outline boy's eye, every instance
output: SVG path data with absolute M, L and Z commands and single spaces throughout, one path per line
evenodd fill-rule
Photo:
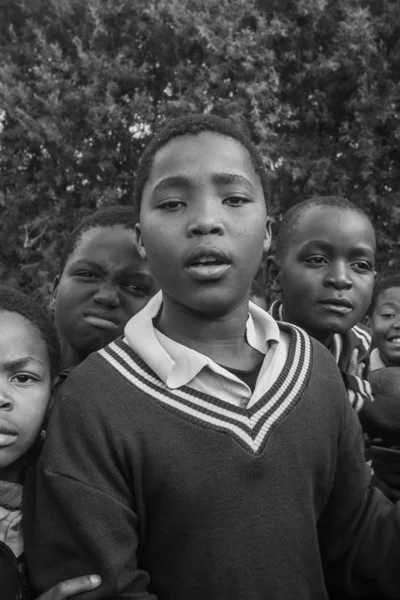
M 250 200 L 248 197 L 237 195 L 233 195 L 226 198 L 223 200 L 224 204 L 231 206 L 239 206 L 250 202 Z
M 305 260 L 306 263 L 319 266 L 320 265 L 326 264 L 326 262 L 327 262 L 325 258 L 321 256 L 310 256 L 312 257 L 307 257 Z
M 12 377 L 12 381 L 19 384 L 24 385 L 39 381 L 38 380 L 35 376 L 34 376 L 30 374 L 24 373 L 18 373 Z
M 369 272 L 373 270 L 373 265 L 366 261 L 357 261 L 351 264 L 352 267 L 357 269 L 357 270 L 365 272 Z
M 96 273 L 88 271 L 78 271 L 80 272 L 76 272 L 75 275 L 76 276 L 82 279 L 93 279 L 98 278 L 98 275 Z
M 395 317 L 395 314 L 393 313 L 382 313 L 380 316 L 385 319 L 390 319 Z
M 150 294 L 149 290 L 145 287 L 141 285 L 135 284 L 127 284 L 123 287 L 125 287 L 133 294 L 139 297 L 143 297 L 151 295 Z
M 160 209 L 169 210 L 176 210 L 184 206 L 184 202 L 182 200 L 176 199 L 172 199 L 172 198 L 165 201 L 161 204 L 159 206 Z

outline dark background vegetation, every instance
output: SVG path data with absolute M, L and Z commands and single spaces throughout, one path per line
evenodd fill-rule
M 17 285 L 35 297 L 46 300 L 66 236 L 78 219 L 91 210 L 111 204 L 130 204 L 137 160 L 151 132 L 160 121 L 189 112 L 208 112 L 232 118 L 246 128 L 261 150 L 270 172 L 272 213 L 277 217 L 292 204 L 316 194 L 338 194 L 346 196 L 369 212 L 379 236 L 379 270 L 394 271 L 400 269 L 400 2 L 394 0 L 105 0 L 0 0 L 0 279 Z

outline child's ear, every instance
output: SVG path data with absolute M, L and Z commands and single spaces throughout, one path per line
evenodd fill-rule
M 268 279 L 270 283 L 271 289 L 273 292 L 280 293 L 282 290 L 280 279 L 280 275 L 281 271 L 280 263 L 275 255 L 267 256 L 266 265 L 266 270 Z
M 271 245 L 272 233 L 272 226 L 271 228 L 272 221 L 270 217 L 267 217 L 266 221 L 266 225 L 263 244 L 263 254 L 267 254 Z
M 372 321 L 370 316 L 368 315 L 366 315 L 363 320 L 363 322 L 367 327 L 371 329 Z
M 61 277 L 61 275 L 57 275 L 54 280 L 53 283 L 52 291 L 51 296 L 49 307 L 52 312 L 56 311 L 55 310 L 56 299 L 59 285 Z
M 140 256 L 143 260 L 147 260 L 147 258 L 142 235 L 140 225 L 138 222 L 135 226 L 135 241 L 138 252 Z

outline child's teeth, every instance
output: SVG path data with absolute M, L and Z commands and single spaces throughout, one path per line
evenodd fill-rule
M 202 263 L 211 262 L 215 262 L 216 260 L 215 258 L 211 257 L 203 257 L 198 260 L 198 262 Z
M 400 343 L 400 337 L 396 337 L 398 338 L 392 338 L 392 340 L 391 340 L 394 344 L 399 345 Z

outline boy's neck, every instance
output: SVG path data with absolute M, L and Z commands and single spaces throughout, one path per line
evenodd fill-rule
M 61 344 L 61 371 L 65 371 L 67 369 L 73 368 L 79 365 L 84 359 L 73 350 L 69 345 L 62 341 Z
M 208 317 L 195 312 L 181 305 L 176 304 L 173 300 L 164 296 L 162 311 L 155 324 L 166 336 L 179 343 L 201 353 L 210 358 L 215 362 L 221 365 L 236 369 L 245 370 L 251 369 L 259 363 L 263 355 L 248 344 L 245 338 L 246 324 L 248 316 L 248 301 L 244 302 L 229 313 L 218 317 Z
M 334 334 L 331 332 L 325 332 L 317 331 L 305 330 L 308 335 L 309 335 L 325 346 L 327 348 L 329 348 L 332 342 Z M 303 328 L 301 324 L 296 323 L 295 320 L 291 320 L 287 318 L 283 304 L 282 305 L 282 317 L 283 321 L 286 321 L 301 328 Z
M 0 480 L 7 481 L 11 483 L 15 483 L 22 484 L 23 482 L 25 471 L 25 467 L 22 456 L 18 459 L 10 465 L 7 466 L 0 469 Z

